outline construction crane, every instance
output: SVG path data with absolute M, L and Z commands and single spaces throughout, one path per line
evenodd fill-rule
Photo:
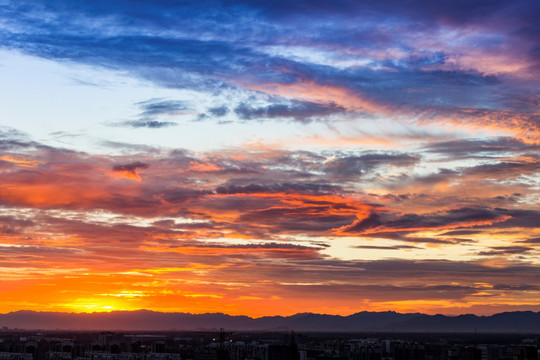
M 220 345 L 218 353 L 218 359 L 221 360 L 227 360 L 228 358 L 228 352 L 226 348 L 225 347 L 225 341 L 232 336 L 233 332 L 226 332 L 224 328 L 220 328 L 220 332 L 219 341 Z

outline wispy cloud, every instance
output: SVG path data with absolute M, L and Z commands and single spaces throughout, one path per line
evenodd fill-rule
M 138 119 L 112 123 L 113 126 L 124 126 L 136 128 L 149 128 L 154 129 L 175 126 L 178 124 L 172 121 L 164 121 L 161 119 L 173 118 L 178 115 L 184 114 L 189 108 L 183 101 L 178 101 L 158 99 L 152 99 L 134 104 L 139 107 L 141 111 L 138 116 Z
M 534 142 L 538 141 L 537 117 L 534 73 L 539 69 L 536 55 L 538 26 L 530 14 L 537 10 L 535 5 L 525 1 L 484 5 L 445 4 L 435 7 L 419 0 L 406 7 L 396 1 L 385 2 L 384 8 L 374 2 L 320 7 L 313 4 L 294 6 L 283 4 L 283 10 L 278 11 L 261 3 L 237 3 L 233 6 L 211 3 L 217 10 L 210 15 L 202 3 L 180 6 L 137 3 L 130 12 L 123 4 L 105 5 L 101 2 L 75 4 L 63 7 L 60 3 L 40 3 L 29 12 L 23 3 L 9 3 L 2 10 L 9 20 L 3 26 L 3 46 L 50 59 L 61 59 L 125 70 L 134 75 L 167 87 L 215 92 L 224 86 L 247 90 L 255 90 L 287 98 L 290 102 L 257 106 L 242 103 L 235 106 L 233 111 L 240 119 L 267 118 L 285 118 L 305 122 L 314 118 L 350 110 L 395 117 L 408 116 L 422 121 L 450 121 L 463 126 L 489 126 L 520 134 Z M 144 116 L 151 117 L 161 112 L 179 111 L 179 103 L 163 101 L 152 105 L 142 103 Z M 129 126 L 153 128 L 173 125 L 173 121 L 139 120 L 125 123 Z M 334 66 L 331 58 L 350 59 L 350 66 Z M 215 113 L 209 112 L 214 118 L 223 116 L 223 107 Z M 292 23 L 287 19 L 295 14 L 301 18 Z M 353 17 L 355 23 L 364 25 L 350 26 Z

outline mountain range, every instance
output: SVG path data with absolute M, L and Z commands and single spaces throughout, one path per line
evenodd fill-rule
M 290 316 L 270 316 L 255 318 L 244 316 L 233 316 L 220 313 L 193 314 L 187 313 L 168 313 L 145 310 L 129 311 L 115 311 L 107 313 L 75 313 L 41 312 L 23 310 L 0 315 L 0 328 L 36 330 L 100 330 L 104 331 L 123 330 L 144 330 L 151 331 L 174 330 L 213 330 L 221 328 L 238 331 L 285 331 L 289 330 L 323 332 L 457 332 L 502 333 L 540 333 L 540 312 L 523 311 L 498 313 L 490 316 L 462 315 L 457 316 L 429 315 L 419 313 L 375 312 L 361 312 L 346 316 L 303 313 Z

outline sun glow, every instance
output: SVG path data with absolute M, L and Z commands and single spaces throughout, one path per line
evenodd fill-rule
M 139 309 L 139 307 L 131 306 L 124 300 L 127 297 L 119 296 L 115 297 L 114 299 L 109 296 L 104 296 L 102 297 L 95 297 L 80 299 L 75 300 L 73 303 L 69 303 L 60 305 L 59 307 L 64 308 L 73 312 L 78 313 L 101 312 L 124 311 L 130 311 Z

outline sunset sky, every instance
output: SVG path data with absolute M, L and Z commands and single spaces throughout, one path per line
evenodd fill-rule
M 540 310 L 540 2 L 536 0 L 400 0 L 330 1 L 0 0 L 0 314 L 20 310 L 83 312 L 145 309 L 168 312 L 286 315 L 307 312 L 347 315 L 364 310 L 482 315 L 515 310 Z

